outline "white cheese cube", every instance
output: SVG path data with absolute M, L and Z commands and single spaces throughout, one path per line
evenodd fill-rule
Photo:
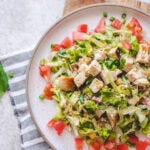
M 98 50 L 94 52 L 94 59 L 97 60 L 101 60 L 105 59 L 106 55 L 104 52 L 105 51 L 99 50 Z
M 134 83 L 136 85 L 141 86 L 145 86 L 150 84 L 146 78 L 139 78 L 141 79 L 137 79 Z
M 101 71 L 101 65 L 95 60 L 93 60 L 89 66 L 89 71 L 92 76 L 94 76 L 98 75 Z
M 90 64 L 91 60 L 91 58 L 89 57 L 83 56 L 83 57 L 79 59 L 79 64 L 78 62 L 79 66 L 82 64 L 88 64 L 86 65 Z
M 133 69 L 129 71 L 126 75 L 129 81 L 132 82 L 133 82 L 138 79 L 142 78 L 146 78 L 146 75 L 145 75 L 143 70 L 140 68 L 133 68 Z
M 89 75 L 89 66 L 85 64 L 81 64 L 79 67 L 78 73 L 79 72 L 84 72 L 87 78 Z
M 97 93 L 103 86 L 103 82 L 102 81 L 97 79 L 96 77 L 94 80 L 93 78 L 93 80 L 89 87 L 92 91 L 93 93 Z
M 136 61 L 140 63 L 149 63 L 149 54 L 148 47 L 144 45 L 141 44 L 140 47 L 139 51 L 136 58 Z
M 124 54 L 122 58 L 124 58 L 126 62 L 125 61 L 125 65 L 123 69 L 124 71 L 128 72 L 132 69 L 134 61 L 133 62 L 133 58 L 131 58 L 125 55 Z
M 107 54 L 109 56 L 113 58 L 118 58 L 116 53 L 117 49 L 118 48 L 113 48 L 110 50 L 109 51 Z
M 80 73 L 76 75 L 74 79 L 74 83 L 75 83 L 77 87 L 80 87 L 85 81 L 87 77 L 86 77 L 84 72 L 80 72 Z
M 109 84 L 111 80 L 112 81 L 113 81 L 117 80 L 117 76 L 121 73 L 122 73 L 122 71 L 118 69 L 117 69 L 113 71 L 106 70 L 102 70 L 100 75 L 101 75 L 102 80 L 106 83 L 104 84 Z

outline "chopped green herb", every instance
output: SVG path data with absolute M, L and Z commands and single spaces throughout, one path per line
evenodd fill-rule
M 85 84 L 88 85 L 92 82 L 93 79 L 90 77 L 86 80 Z
M 55 44 L 51 44 L 51 46 L 49 47 L 54 48 L 55 46 Z
M 114 17 L 110 17 L 110 19 L 108 19 L 112 22 L 116 19 Z
M 53 62 L 57 62 L 58 61 L 58 57 L 54 56 L 51 61 Z
M 120 34 L 116 32 L 112 34 L 114 35 L 113 36 L 117 37 L 117 36 L 121 35 Z
M 107 12 L 104 12 L 103 15 L 106 19 L 108 16 Z
M 44 100 L 44 95 L 42 93 L 40 96 L 39 94 L 39 99 L 42 100 Z
M 56 66 L 52 67 L 51 66 L 51 70 L 54 74 L 55 73 L 59 70 L 59 67 L 54 67 Z
M 117 59 L 113 58 L 111 58 L 107 59 L 104 63 L 104 64 L 108 69 L 113 70 L 119 67 L 119 61 Z
M 60 50 L 59 51 L 60 56 L 61 55 L 65 55 L 66 54 L 66 50 L 62 49 Z
M 125 65 L 126 61 L 126 59 L 122 58 L 120 60 L 120 69 L 123 69 Z
M 124 25 L 126 22 L 125 18 L 122 22 Z
M 8 76 L 10 79 L 14 77 L 14 74 L 12 73 L 8 73 Z
M 41 59 L 40 62 L 40 66 L 44 66 L 46 64 L 46 60 L 45 59 Z
M 81 95 L 80 93 L 79 100 L 82 104 L 84 101 L 84 95 L 82 94 Z
M 126 17 L 126 13 L 122 13 L 122 18 L 125 19 Z

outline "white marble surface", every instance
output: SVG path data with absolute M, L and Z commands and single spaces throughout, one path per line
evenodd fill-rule
M 64 0 L 0 0 L 0 57 L 4 57 L 4 55 L 9 55 L 16 52 L 22 51 L 26 49 L 32 49 L 37 43 L 40 38 L 49 27 L 59 19 L 62 15 L 64 4 Z M 18 128 L 17 121 L 13 114 L 13 110 L 11 106 L 9 97 L 7 93 L 6 93 L 2 99 L 0 103 L 0 150 L 20 150 L 20 145 L 19 132 Z

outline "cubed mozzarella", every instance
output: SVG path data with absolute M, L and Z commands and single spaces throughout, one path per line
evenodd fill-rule
M 78 73 L 79 72 L 84 72 L 87 78 L 89 75 L 89 66 L 85 64 L 81 64 L 79 67 Z
M 101 71 L 101 65 L 95 60 L 93 60 L 89 66 L 89 71 L 92 76 L 94 76 L 98 75 Z
M 97 93 L 103 86 L 103 82 L 100 80 L 96 78 L 92 81 L 92 82 L 89 87 L 91 89 L 93 93 Z
M 129 57 L 125 55 L 121 58 L 124 58 L 126 62 L 125 61 L 125 65 L 123 69 L 124 71 L 128 72 L 132 69 L 134 61 L 132 60 L 134 59 Z
M 75 83 L 77 87 L 80 87 L 85 81 L 87 77 L 86 78 L 85 72 L 80 72 L 80 73 L 76 75 L 74 79 L 74 83 Z
M 90 64 L 91 60 L 91 58 L 89 57 L 83 56 L 83 57 L 79 59 L 79 66 L 82 64 L 88 64 L 86 65 Z
M 116 53 L 117 49 L 118 48 L 112 48 L 112 50 L 111 48 L 107 54 L 109 56 L 114 58 L 118 58 Z
M 106 83 L 104 84 L 108 84 L 112 81 L 113 81 L 117 80 L 117 76 L 121 73 L 122 73 L 122 71 L 118 69 L 112 71 L 106 70 L 102 70 L 100 75 L 101 75 L 102 80 Z
M 146 75 L 145 75 L 143 70 L 140 68 L 134 68 L 130 70 L 126 75 L 129 81 L 132 82 L 133 82 L 138 79 L 142 78 L 146 78 Z
M 97 60 L 101 60 L 105 59 L 106 55 L 104 52 L 105 51 L 99 50 L 98 50 L 94 52 L 94 59 Z
M 141 44 L 140 47 L 138 54 L 137 53 L 136 61 L 140 63 L 149 63 L 149 52 L 147 46 Z
M 135 80 L 134 84 L 140 86 L 145 86 L 150 84 L 146 78 L 141 78 L 136 80 Z

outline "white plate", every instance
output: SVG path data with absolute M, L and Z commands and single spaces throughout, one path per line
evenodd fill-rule
M 55 116 L 55 105 L 54 101 L 50 101 L 44 100 L 46 101 L 42 102 L 38 99 L 40 93 L 41 94 L 43 89 L 45 85 L 45 81 L 39 76 L 38 69 L 40 59 L 46 57 L 50 54 L 50 44 L 53 43 L 60 43 L 64 37 L 69 36 L 71 37 L 72 31 L 76 30 L 77 25 L 84 23 L 88 24 L 90 29 L 93 29 L 96 25 L 102 16 L 104 12 L 108 12 L 108 16 L 113 16 L 118 18 L 121 19 L 121 14 L 126 12 L 127 16 L 127 20 L 132 17 L 135 16 L 133 17 L 139 18 L 138 19 L 142 25 L 145 32 L 149 34 L 150 32 L 150 27 L 149 29 L 150 21 L 150 16 L 139 11 L 128 7 L 116 5 L 91 5 L 93 6 L 86 7 L 70 14 L 60 20 L 52 27 L 51 27 L 38 44 L 29 66 L 27 80 L 27 87 L 26 85 L 27 93 L 28 103 L 33 120 L 41 134 L 44 138 L 46 142 L 54 148 L 58 150 L 75 150 L 74 141 L 74 135 L 68 131 L 64 131 L 62 135 L 58 136 L 54 130 L 50 129 L 46 126 L 48 121 Z M 85 145 L 84 149 L 87 149 L 87 146 Z M 148 38 L 148 35 L 144 36 Z

